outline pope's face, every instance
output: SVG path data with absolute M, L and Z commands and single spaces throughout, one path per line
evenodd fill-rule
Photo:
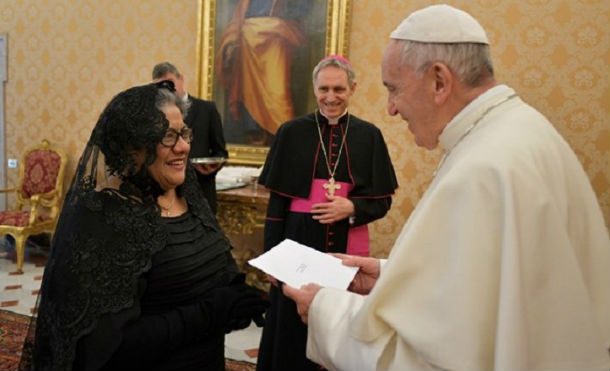
M 356 84 L 354 83 L 350 86 L 348 79 L 347 72 L 340 68 L 335 66 L 329 65 L 318 72 L 316 80 L 314 83 L 314 92 L 319 109 L 324 115 L 330 119 L 335 119 L 341 116 L 347 108 L 351 97 L 355 89 Z
M 414 69 L 401 63 L 402 44 L 392 40 L 384 54 L 382 65 L 382 78 L 388 92 L 388 103 L 387 110 L 389 115 L 393 116 L 399 114 L 403 120 L 407 122 L 409 129 L 414 136 L 416 145 L 431 149 L 437 146 L 439 132 L 435 123 L 435 114 L 437 110 L 433 103 L 433 99 L 430 93 L 430 84 L 433 83 L 426 72 L 421 76 L 416 75 Z

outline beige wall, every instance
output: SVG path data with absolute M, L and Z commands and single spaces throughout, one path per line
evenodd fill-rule
M 8 32 L 8 81 L 6 85 L 6 158 L 18 158 L 22 148 L 45 138 L 65 148 L 71 158 L 67 173 L 67 180 L 71 178 L 81 152 L 102 109 L 115 94 L 131 86 L 150 82 L 153 65 L 169 59 L 185 71 L 190 87 L 195 85 L 195 70 L 198 2 L 194 0 L 140 0 L 136 1 L 110 0 L 0 0 L 0 32 Z M 17 181 L 17 169 L 7 169 L 8 185 Z
M 0 32 L 7 32 L 9 37 L 9 80 L 6 84 L 5 118 L 7 158 L 18 158 L 22 148 L 46 138 L 66 148 L 70 157 L 69 178 L 100 111 L 112 96 L 124 88 L 149 81 L 152 67 L 157 61 L 170 60 L 182 68 L 187 77 L 189 90 L 195 91 L 197 20 L 198 2 L 194 0 L 78 0 L 0 0 Z M 447 2 L 463 8 L 479 19 L 490 35 L 498 80 L 515 88 L 525 100 L 547 115 L 575 150 L 590 177 L 608 224 L 610 211 L 610 52 L 609 48 L 610 6 L 606 0 L 466 0 Z M 358 74 L 359 87 L 351 105 L 354 113 L 377 124 L 384 132 L 398 175 L 400 186 L 389 215 L 373 225 L 374 254 L 386 255 L 402 226 L 428 183 L 439 156 L 438 151 L 428 152 L 416 147 L 409 132 L 399 119 L 388 117 L 385 111 L 386 94 L 380 82 L 380 58 L 389 33 L 410 11 L 428 5 L 431 1 L 353 0 L 349 56 Z M 8 185 L 16 183 L 16 169 L 7 169 Z

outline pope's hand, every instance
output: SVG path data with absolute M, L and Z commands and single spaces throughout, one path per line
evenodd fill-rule
M 286 284 L 283 284 L 282 290 L 284 295 L 294 300 L 297 306 L 297 312 L 301 317 L 302 321 L 306 324 L 308 323 L 308 314 L 311 303 L 317 293 L 322 287 L 316 284 L 310 283 L 311 284 L 304 285 L 299 289 L 293 287 Z
M 358 267 L 359 269 L 347 290 L 360 294 L 367 295 L 371 291 L 380 275 L 380 264 L 378 259 L 369 257 L 365 257 L 335 253 L 331 253 L 331 255 L 342 260 L 342 264 L 346 266 Z

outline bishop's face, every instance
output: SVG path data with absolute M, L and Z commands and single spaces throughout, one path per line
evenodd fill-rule
M 339 117 L 344 113 L 348 106 L 350 98 L 355 90 L 356 84 L 354 83 L 350 86 L 348 79 L 347 72 L 340 68 L 332 65 L 329 65 L 318 72 L 316 80 L 314 83 L 314 92 L 317 102 L 319 110 L 329 119 L 335 119 Z

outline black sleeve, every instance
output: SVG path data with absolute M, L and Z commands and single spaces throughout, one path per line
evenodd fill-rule
M 210 111 L 208 116 L 209 120 L 207 127 L 208 133 L 207 137 L 208 141 L 208 152 L 205 156 L 216 157 L 228 157 L 228 153 L 226 148 L 226 144 L 223 131 L 221 118 L 216 106 L 213 102 L 206 102 L 207 108 Z M 215 172 L 206 175 L 198 173 L 198 176 L 213 185 L 215 177 L 218 172 L 222 167 L 222 164 Z
M 266 252 L 281 242 L 284 238 L 284 227 L 286 212 L 290 202 L 290 198 L 279 195 L 275 192 L 270 192 L 270 196 L 266 216 L 264 232 L 264 249 Z
M 146 369 L 153 365 L 156 359 L 162 358 L 165 354 L 170 353 L 183 346 L 199 340 L 208 333 L 211 323 L 211 315 L 200 302 L 191 305 L 178 307 L 164 313 L 153 315 L 143 315 L 123 329 L 121 344 L 104 368 L 109 370 L 124 369 Z
M 267 300 L 262 297 L 258 291 L 244 283 L 245 275 L 241 275 L 227 286 L 218 287 L 211 290 L 197 302 L 190 304 L 175 307 L 162 313 L 142 315 L 133 321 L 127 324 L 119 334 L 119 345 L 109 362 L 104 365 L 104 369 L 110 370 L 123 369 L 146 369 L 167 354 L 171 353 L 184 346 L 202 341 L 207 338 L 219 337 L 233 330 L 246 328 L 253 319 L 257 324 L 262 323 L 262 316 L 268 304 Z
M 355 198 L 349 199 L 353 202 L 355 210 L 355 215 L 354 222 L 350 225 L 357 226 L 367 224 L 373 221 L 381 218 L 386 215 L 391 206 L 392 198 L 390 197 L 385 197 L 381 198 Z
M 214 157 L 228 157 L 228 153 L 226 149 L 226 144 L 223 132 L 222 123 L 220 115 L 214 103 L 211 103 L 210 123 L 209 127 L 210 149 L 210 155 Z
M 199 303 L 178 307 L 164 313 L 153 315 L 141 315 L 139 300 L 136 300 L 133 306 L 121 312 L 108 314 L 99 318 L 95 329 L 89 334 L 79 340 L 74 366 L 74 369 L 87 370 L 145 369 L 156 360 L 186 344 L 193 343 L 211 328 L 211 314 L 207 307 Z M 139 292 L 143 292 L 146 286 L 146 281 L 142 277 L 138 280 Z

